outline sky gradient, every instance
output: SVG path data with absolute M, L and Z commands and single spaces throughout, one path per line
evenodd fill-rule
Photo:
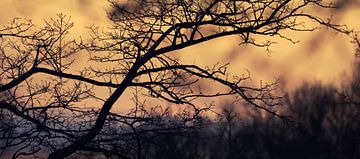
M 270 52 L 264 48 L 260 48 L 250 45 L 238 45 L 240 41 L 236 36 L 232 36 L 218 39 L 205 43 L 187 48 L 177 51 L 174 55 L 180 58 L 183 63 L 193 64 L 197 64 L 201 66 L 212 65 L 217 62 L 224 63 L 230 63 L 229 69 L 232 75 L 237 75 L 246 74 L 248 70 L 251 75 L 251 82 L 258 84 L 262 81 L 273 82 L 276 78 L 281 80 L 285 90 L 292 90 L 305 82 L 318 82 L 340 86 L 348 81 L 348 77 L 351 76 L 352 68 L 356 60 L 354 54 L 354 46 L 351 42 L 350 38 L 327 29 L 320 29 L 313 32 L 285 32 L 284 34 L 299 42 L 295 44 L 283 39 L 275 38 L 265 38 L 259 37 L 258 41 L 271 40 L 277 43 L 269 48 Z M 0 5 L 6 8 L 0 11 L 0 25 L 4 25 L 13 18 L 18 17 L 31 19 L 36 26 L 41 26 L 44 19 L 48 19 L 55 16 L 59 13 L 69 15 L 74 23 L 74 27 L 71 31 L 70 36 L 74 38 L 86 38 L 89 34 L 89 30 L 84 27 L 92 26 L 107 27 L 111 24 L 106 14 L 110 7 L 106 0 L 34 0 L 30 1 L 20 0 L 16 1 L 12 0 L 1 0 Z M 318 12 L 312 11 L 320 16 L 327 16 L 333 13 L 333 19 L 338 23 L 348 25 L 349 28 L 360 28 L 360 21 L 355 20 L 360 13 L 359 7 L 359 3 L 354 3 L 343 8 L 330 12 Z M 87 62 L 79 57 L 79 61 L 75 66 L 80 68 Z M 130 92 L 117 101 L 122 101 L 131 97 Z

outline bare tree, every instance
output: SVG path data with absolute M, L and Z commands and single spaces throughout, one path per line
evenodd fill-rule
M 279 97 L 273 94 L 277 83 L 269 83 L 254 87 L 244 84 L 249 76 L 232 76 L 226 71 L 228 66 L 219 64 L 203 68 L 197 65 L 182 64 L 178 59 L 171 55 L 174 51 L 222 37 L 236 35 L 245 44 L 251 44 L 261 47 L 269 47 L 273 41 L 258 42 L 254 36 L 274 36 L 286 39 L 294 43 L 293 39 L 282 34 L 284 30 L 303 31 L 312 31 L 321 26 L 333 29 L 338 32 L 349 33 L 344 26 L 333 24 L 330 19 L 319 17 L 312 13 L 305 12 L 308 7 L 327 9 L 333 8 L 332 3 L 327 3 L 320 0 L 270 0 L 266 1 L 238 0 L 130 0 L 125 4 L 110 0 L 113 9 L 108 15 L 113 23 L 110 31 L 102 31 L 92 26 L 92 39 L 76 42 L 66 36 L 73 25 L 65 15 L 59 15 L 57 19 L 46 20 L 44 28 L 35 28 L 30 22 L 17 19 L 1 29 L 0 79 L 1 83 L 0 91 L 10 97 L 0 101 L 2 117 L 12 121 L 11 132 L 5 131 L 1 132 L 6 144 L 2 144 L 0 149 L 13 148 L 12 158 L 29 155 L 40 156 L 49 154 L 49 158 L 64 158 L 76 152 L 99 152 L 107 156 L 117 156 L 121 158 L 128 158 L 126 148 L 121 151 L 111 148 L 112 142 L 118 141 L 121 146 L 128 137 L 136 143 L 137 158 L 141 158 L 141 146 L 144 141 L 143 132 L 152 132 L 165 133 L 174 130 L 182 131 L 196 126 L 202 112 L 208 110 L 210 106 L 201 107 L 195 103 L 195 99 L 234 95 L 250 105 L 283 119 L 284 117 L 276 113 L 274 106 L 279 105 Z M 167 128 L 161 129 L 153 125 L 156 118 L 165 119 L 163 111 L 143 110 L 138 95 L 159 99 L 168 103 L 190 106 L 191 109 L 177 115 L 182 123 L 175 124 L 169 120 Z M 110 110 L 114 107 L 122 107 L 114 104 L 128 89 L 140 90 L 134 97 L 136 107 L 129 114 L 123 114 Z M 89 65 L 77 73 L 72 67 L 76 56 L 86 50 L 89 54 Z M 213 93 L 205 91 L 199 83 L 205 80 L 212 81 L 223 87 L 225 91 Z M 95 88 L 109 88 L 110 94 L 105 100 L 96 95 Z M 304 22 L 315 23 L 312 28 Z

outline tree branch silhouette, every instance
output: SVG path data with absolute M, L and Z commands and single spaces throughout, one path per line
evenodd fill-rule
M 95 27 L 89 27 L 92 32 L 90 40 L 77 42 L 67 37 L 73 24 L 67 16 L 59 14 L 57 18 L 46 21 L 44 27 L 35 29 L 29 21 L 20 21 L 16 19 L 8 25 L 0 29 L 0 83 L 0 92 L 6 94 L 6 98 L 0 100 L 2 113 L 14 114 L 19 124 L 12 129 L 23 132 L 23 137 L 14 137 L 13 143 L 4 147 L 21 146 L 13 157 L 33 155 L 43 151 L 45 144 L 50 152 L 48 158 L 64 158 L 78 151 L 102 152 L 106 155 L 116 155 L 123 158 L 132 158 L 111 150 L 105 139 L 110 126 L 121 123 L 129 128 L 137 144 L 137 158 L 141 158 L 142 134 L 146 132 L 159 133 L 183 132 L 199 125 L 198 124 L 188 125 L 190 121 L 198 122 L 203 111 L 208 111 L 210 107 L 201 108 L 194 101 L 199 98 L 211 98 L 230 95 L 238 97 L 246 104 L 263 110 L 286 121 L 287 118 L 277 113 L 275 107 L 280 105 L 280 98 L 273 93 L 278 83 L 265 83 L 255 88 L 245 83 L 250 76 L 230 76 L 225 65 L 217 64 L 203 68 L 197 65 L 183 64 L 171 54 L 185 48 L 227 36 L 238 36 L 242 44 L 250 44 L 260 47 L 269 47 L 273 41 L 258 42 L 255 36 L 278 37 L 294 42 L 293 38 L 282 34 L 285 30 L 300 31 L 312 31 L 321 26 L 332 29 L 338 32 L 348 34 L 349 30 L 344 26 L 332 23 L 330 19 L 323 18 L 305 10 L 308 6 L 326 9 L 334 8 L 331 3 L 327 4 L 319 0 L 309 0 L 299 1 L 291 0 L 281 1 L 277 0 L 261 1 L 235 0 L 129 0 L 125 5 L 113 0 L 108 0 L 113 9 L 107 15 L 113 23 L 109 31 L 102 31 Z M 146 112 L 145 108 L 137 109 L 141 103 L 135 101 L 136 109 L 129 115 L 124 115 L 110 111 L 127 89 L 140 89 L 145 97 L 157 98 L 167 103 L 191 106 L 192 112 L 183 112 L 183 116 L 178 119 L 184 122 L 173 127 L 159 128 L 155 126 L 147 130 L 135 125 L 152 125 L 157 116 L 166 120 L 169 116 Z M 72 69 L 75 57 L 85 51 L 89 53 L 89 65 L 78 74 Z M 200 81 L 211 81 L 223 87 L 225 91 L 214 93 L 202 91 Z M 95 87 L 108 88 L 111 93 L 106 100 L 95 95 Z M 98 109 L 93 105 L 78 106 L 90 99 L 102 102 Z M 36 82 L 36 78 L 48 78 Z M 18 140 L 25 141 L 21 145 Z M 116 135 L 126 136 L 125 133 Z

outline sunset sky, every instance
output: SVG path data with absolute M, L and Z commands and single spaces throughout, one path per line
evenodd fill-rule
M 305 81 L 321 81 L 325 83 L 338 83 L 345 75 L 349 75 L 354 61 L 354 46 L 350 43 L 351 39 L 341 35 L 337 35 L 332 31 L 323 29 L 314 32 L 300 33 L 292 32 L 288 34 L 296 40 L 301 41 L 295 45 L 285 40 L 274 40 L 278 43 L 270 47 L 271 53 L 266 52 L 266 48 L 258 48 L 251 46 L 238 46 L 239 40 L 235 37 L 223 38 L 182 50 L 180 56 L 184 62 L 207 64 L 211 64 L 217 61 L 231 63 L 232 72 L 244 72 L 245 68 L 250 71 L 252 76 L 253 81 L 264 80 L 273 80 L 273 78 L 278 78 L 287 83 L 287 88 L 292 88 Z M 3 25 L 10 21 L 13 17 L 19 17 L 31 19 L 36 25 L 41 26 L 43 19 L 47 19 L 53 17 L 58 13 L 63 13 L 70 16 L 75 23 L 75 27 L 72 30 L 72 36 L 77 37 L 86 37 L 88 30 L 84 27 L 93 25 L 102 27 L 106 27 L 110 23 L 106 16 L 106 12 L 109 8 L 109 3 L 105 0 L 32 0 L 31 2 L 23 0 L 1 0 L 0 5 L 4 6 L 0 13 L 0 24 Z M 358 3 L 346 7 L 333 13 L 334 19 L 340 23 L 348 25 L 351 28 L 360 28 L 360 21 L 355 20 L 360 14 Z M 320 13 L 326 15 L 327 13 Z
M 351 39 L 343 35 L 335 34 L 332 30 L 323 29 L 312 32 L 288 32 L 284 33 L 295 40 L 300 40 L 296 45 L 286 40 L 277 38 L 269 39 L 277 42 L 269 48 L 271 52 L 267 52 L 265 48 L 260 48 L 249 45 L 243 45 L 239 46 L 239 39 L 235 36 L 218 39 L 192 47 L 180 50 L 176 56 L 180 57 L 182 62 L 191 64 L 195 63 L 203 66 L 207 65 L 211 65 L 217 62 L 226 63 L 230 63 L 230 72 L 234 75 L 240 75 L 246 73 L 247 69 L 251 74 L 251 82 L 257 84 L 261 81 L 273 81 L 278 78 L 281 80 L 284 85 L 285 90 L 292 90 L 304 82 L 310 82 L 319 81 L 325 84 L 332 84 L 339 86 L 351 76 L 352 68 L 356 60 L 354 54 L 354 45 L 350 43 Z M 71 16 L 71 20 L 76 24 L 71 31 L 72 38 L 86 38 L 89 34 L 89 30 L 84 28 L 92 25 L 106 28 L 110 23 L 106 14 L 110 7 L 106 0 L 34 0 L 30 1 L 20 0 L 1 0 L 0 5 L 4 6 L 0 13 L 0 24 L 4 25 L 13 18 L 18 17 L 31 19 L 36 26 L 41 26 L 44 19 L 48 19 L 57 15 L 55 14 L 62 13 Z M 360 14 L 359 3 L 353 3 L 353 4 L 332 12 L 334 20 L 339 23 L 348 25 L 349 28 L 360 28 L 360 21 L 355 20 Z M 313 12 L 320 15 L 327 15 L 331 12 Z M 120 100 L 132 97 L 128 92 L 127 96 L 123 96 Z M 75 65 L 82 66 L 86 60 Z M 268 39 L 259 38 L 260 41 Z

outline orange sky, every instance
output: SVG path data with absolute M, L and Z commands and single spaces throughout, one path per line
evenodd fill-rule
M 287 41 L 279 39 L 275 39 L 278 43 L 272 46 L 270 55 L 266 52 L 264 48 L 258 48 L 251 46 L 238 46 L 239 40 L 235 37 L 230 37 L 218 39 L 203 44 L 180 50 L 178 55 L 184 63 L 196 63 L 202 65 L 210 65 L 219 61 L 224 63 L 231 62 L 231 68 L 230 71 L 234 74 L 238 74 L 245 73 L 246 68 L 251 72 L 252 82 L 257 83 L 261 80 L 270 81 L 275 78 L 279 78 L 286 83 L 287 88 L 293 88 L 305 81 L 321 81 L 324 83 L 333 83 L 339 85 L 339 81 L 343 81 L 343 77 L 350 74 L 355 61 L 354 56 L 354 48 L 349 38 L 342 35 L 337 35 L 332 31 L 323 29 L 313 32 L 299 33 L 293 32 L 285 33 L 297 40 L 301 42 L 295 45 Z M 103 26 L 107 26 L 109 22 L 106 16 L 106 10 L 110 7 L 106 0 L 33 0 L 29 1 L 23 0 L 0 0 L 0 6 L 3 6 L 0 12 L 0 25 L 5 24 L 15 17 L 22 17 L 32 19 L 36 25 L 41 25 L 42 20 L 53 17 L 58 13 L 63 13 L 71 16 L 75 23 L 75 27 L 72 31 L 74 37 L 82 36 L 86 38 L 88 31 L 83 27 L 92 25 Z M 334 13 L 334 18 L 340 23 L 346 24 L 351 28 L 360 28 L 360 21 L 356 20 L 360 14 L 359 4 L 355 4 Z
M 317 80 L 333 82 L 345 71 L 351 68 L 350 64 L 354 61 L 353 46 L 348 42 L 351 40 L 341 35 L 335 35 L 333 31 L 325 30 L 319 30 L 315 32 L 300 33 L 292 32 L 288 34 L 296 40 L 300 40 L 300 43 L 294 45 L 289 42 L 282 40 L 276 40 L 278 43 L 271 47 L 272 52 L 270 56 L 265 52 L 265 49 L 251 46 L 238 46 L 238 39 L 233 37 L 218 39 L 208 43 L 182 50 L 181 57 L 188 57 L 183 61 L 205 63 L 213 63 L 219 59 L 224 62 L 230 62 L 237 69 L 241 70 L 248 69 L 252 72 L 253 76 L 258 76 L 259 79 L 278 77 L 286 78 L 289 83 L 297 83 L 303 80 Z M 85 37 L 88 32 L 84 27 L 93 25 L 100 26 L 106 26 L 109 22 L 106 16 L 106 11 L 109 7 L 108 1 L 104 0 L 31 0 L 31 2 L 24 0 L 1 0 L 0 5 L 4 6 L 0 13 L 0 25 L 5 24 L 15 17 L 22 17 L 32 19 L 36 25 L 41 25 L 42 20 L 54 17 L 58 13 L 63 13 L 71 16 L 76 25 L 72 30 L 74 37 L 79 36 Z M 355 20 L 360 14 L 359 6 L 353 6 L 334 14 L 338 21 L 349 26 L 349 28 L 360 28 L 360 21 Z

